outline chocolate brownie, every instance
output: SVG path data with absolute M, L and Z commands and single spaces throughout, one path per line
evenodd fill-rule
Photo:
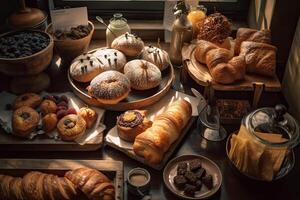
M 203 168 L 199 168 L 201 169 L 198 169 L 195 173 L 197 179 L 200 179 L 206 175 L 206 170 Z
M 188 168 L 187 163 L 183 162 L 182 162 L 178 164 L 177 169 L 177 174 L 180 175 L 184 175 L 187 171 L 187 166 Z
M 184 176 L 190 184 L 195 184 L 197 180 L 196 176 L 193 172 L 189 171 L 187 171 L 184 175 Z
M 202 178 L 202 182 L 210 191 L 213 187 L 213 180 L 212 175 L 206 175 L 206 176 Z
M 194 196 L 195 192 L 197 191 L 196 186 L 190 184 L 186 184 L 184 188 L 184 193 L 188 196 Z
M 195 160 L 191 160 L 189 163 L 189 166 L 191 171 L 195 171 L 201 168 L 201 160 L 199 159 L 193 159 Z
M 181 190 L 185 188 L 184 187 L 187 182 L 186 178 L 182 175 L 176 175 L 173 180 L 176 187 Z

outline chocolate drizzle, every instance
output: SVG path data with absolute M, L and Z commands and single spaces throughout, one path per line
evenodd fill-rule
M 144 118 L 140 112 L 131 110 L 129 111 L 128 111 L 122 114 L 117 118 L 117 122 L 119 126 L 134 128 L 136 126 L 140 125 L 143 121 Z M 129 112 L 134 113 L 135 117 L 136 118 L 131 121 L 126 121 L 124 117 L 126 113 L 128 113 Z

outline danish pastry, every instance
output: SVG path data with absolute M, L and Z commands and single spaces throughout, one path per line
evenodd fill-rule
M 13 107 L 15 109 L 17 109 L 23 106 L 28 106 L 34 108 L 35 108 L 41 104 L 42 98 L 38 95 L 34 93 L 26 93 L 17 97 L 14 102 Z
M 71 114 L 69 115 L 67 115 L 61 119 L 60 120 L 57 125 L 57 127 L 59 134 L 62 139 L 63 140 L 68 141 L 72 141 L 80 137 L 85 133 L 86 128 L 86 124 L 85 120 L 79 115 Z
M 94 110 L 88 107 L 84 107 L 80 108 L 80 109 L 78 113 L 85 121 L 86 122 L 86 126 L 88 129 L 92 128 L 95 123 L 97 119 L 98 115 Z
M 133 110 L 129 110 L 122 114 L 117 118 L 117 124 L 118 134 L 120 138 L 126 141 L 130 142 L 134 142 L 136 136 L 143 132 L 152 125 L 152 121 L 148 120 L 145 116 L 145 111 Z
M 38 126 L 39 120 L 40 118 L 38 113 L 32 108 L 27 106 L 24 106 L 19 108 L 13 112 L 12 123 L 13 134 L 14 134 L 21 137 L 28 137 L 33 130 Z

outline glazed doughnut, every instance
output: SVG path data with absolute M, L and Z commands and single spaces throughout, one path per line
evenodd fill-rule
M 40 118 L 38 113 L 32 108 L 27 106 L 24 106 L 19 108 L 13 112 L 12 123 L 13 134 L 14 134 L 21 137 L 27 137 L 31 134 L 30 133 L 34 131 L 38 124 Z
M 30 107 L 35 108 L 41 104 L 42 98 L 38 95 L 34 93 L 26 93 L 17 97 L 14 102 L 13 107 L 15 109 L 17 109 L 23 106 L 27 106 Z
M 63 140 L 68 141 L 72 141 L 80 137 L 85 133 L 86 127 L 86 123 L 84 119 L 80 116 L 75 114 L 69 114 L 71 115 L 67 115 L 61 119 L 60 120 L 57 125 L 57 127 L 59 134 L 62 139 Z
M 89 87 L 88 88 L 88 93 L 92 96 L 96 98 L 100 102 L 106 104 L 116 104 L 120 101 L 127 97 L 130 91 L 130 82 L 128 78 L 123 74 L 117 71 L 115 71 L 109 70 L 111 71 L 107 71 L 100 74 L 92 80 Z

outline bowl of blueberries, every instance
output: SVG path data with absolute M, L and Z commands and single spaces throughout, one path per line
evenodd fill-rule
M 53 47 L 54 45 L 52 36 L 45 32 L 36 30 L 21 30 L 19 31 L 14 31 L 6 33 L 0 36 L 0 72 L 12 76 L 21 76 L 34 75 L 38 74 L 46 69 L 51 62 L 53 55 Z

